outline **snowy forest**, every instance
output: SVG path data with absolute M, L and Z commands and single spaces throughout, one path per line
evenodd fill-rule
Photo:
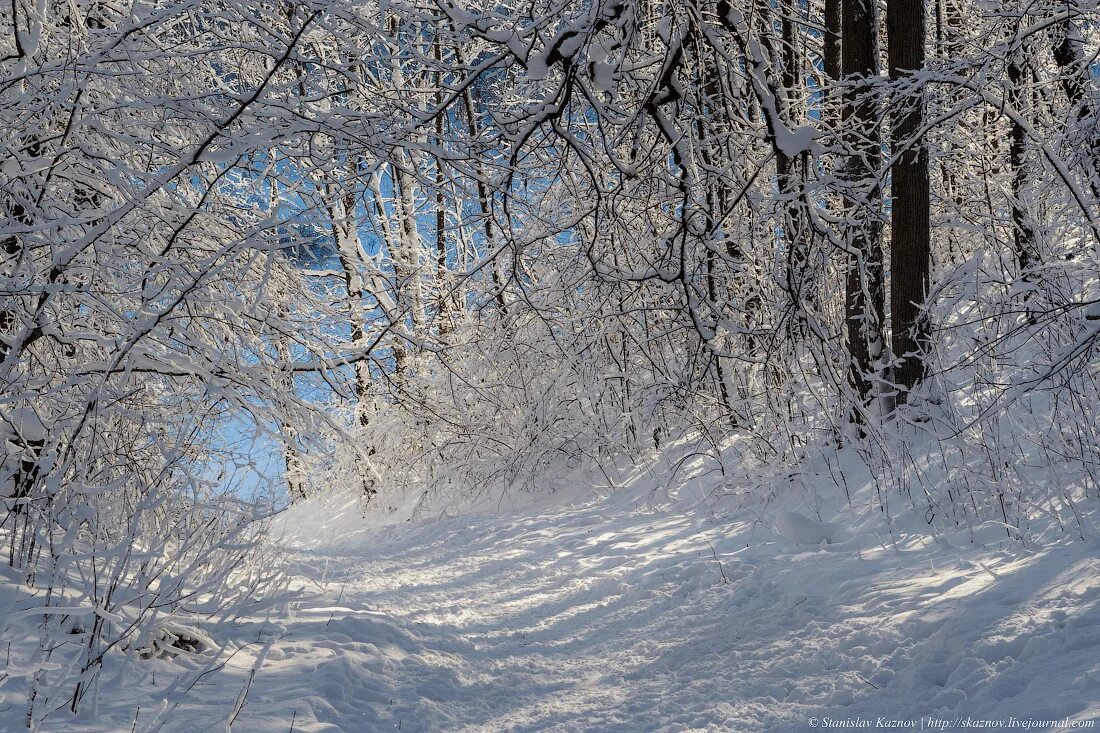
M 159 0 L 11 0 L 0 7 L 0 723 L 2 731 L 792 731 L 890 715 L 917 728 L 966 729 L 958 714 L 1054 731 L 1100 718 L 1100 9 L 1095 0 Z

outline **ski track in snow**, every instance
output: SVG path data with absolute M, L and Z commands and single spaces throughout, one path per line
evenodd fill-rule
M 308 588 L 324 577 L 323 592 L 291 609 L 232 729 L 237 731 L 328 731 L 807 731 L 810 716 L 821 718 L 1020 717 L 1051 718 L 1100 716 L 1100 544 L 1066 541 L 1036 553 L 997 542 L 986 548 L 926 540 L 904 549 L 885 548 L 866 535 L 823 547 L 798 545 L 758 525 L 724 522 L 693 512 L 647 510 L 616 496 L 534 516 L 468 517 L 346 533 L 340 540 L 303 541 L 296 550 L 295 570 Z M 243 653 L 180 707 L 165 731 L 221 729 L 253 661 Z M 264 633 L 258 622 L 241 634 Z

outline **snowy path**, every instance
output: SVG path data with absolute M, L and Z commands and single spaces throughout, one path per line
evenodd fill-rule
M 468 517 L 419 526 L 403 525 L 314 542 L 298 550 L 298 573 L 323 582 L 324 592 L 291 612 L 231 730 L 237 731 L 303 731 L 783 731 L 808 729 L 808 717 L 955 717 L 1100 717 L 1100 566 L 1098 547 L 1077 541 L 1040 554 L 939 544 L 900 551 L 884 549 L 867 536 L 824 548 L 795 545 L 763 527 L 719 522 L 694 513 L 650 512 L 619 498 L 537 516 Z M 209 710 L 191 706 L 176 720 L 224 728 L 226 710 L 251 662 L 244 654 L 210 687 Z

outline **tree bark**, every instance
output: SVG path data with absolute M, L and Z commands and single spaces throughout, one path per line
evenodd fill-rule
M 1067 125 L 1072 121 L 1086 124 L 1093 113 L 1087 95 L 1090 79 L 1090 63 L 1085 57 L 1082 40 L 1071 15 L 1055 26 L 1053 55 L 1060 72 L 1060 82 L 1069 103 L 1070 113 L 1067 117 Z M 1100 202 L 1100 136 L 1090 135 L 1085 129 L 1086 138 L 1083 142 L 1085 170 L 1091 192 L 1096 200 Z M 1072 4 L 1067 4 L 1067 8 L 1073 9 Z
M 1012 118 L 1010 125 L 1009 165 L 1011 176 L 1011 209 L 1013 224 L 1013 242 L 1021 277 L 1027 278 L 1029 270 L 1037 263 L 1036 234 L 1026 207 L 1025 191 L 1028 174 L 1026 167 L 1027 146 L 1027 133 L 1022 125 Z M 1019 114 L 1028 116 L 1030 107 L 1026 83 L 1025 48 L 1020 48 L 1010 55 L 1007 72 L 1009 81 L 1009 101 Z
M 913 74 L 925 65 L 925 24 L 922 0 L 889 0 L 887 7 L 888 53 L 890 78 L 896 83 L 891 142 L 894 159 L 891 169 L 891 292 L 892 346 L 895 363 L 893 380 L 899 390 L 897 400 L 905 403 L 909 392 L 925 377 L 927 369 L 924 356 L 930 336 L 929 325 L 920 308 L 928 295 L 931 254 L 930 229 L 929 162 L 927 145 L 924 140 L 924 93 L 918 82 L 913 90 Z
M 841 26 L 842 18 L 841 0 L 825 0 L 824 13 L 823 61 L 825 77 L 830 81 L 835 81 L 841 78 Z
M 363 323 L 362 301 L 367 289 L 361 269 L 362 259 L 362 244 L 359 232 L 358 207 L 355 177 L 352 172 L 356 166 L 349 161 L 344 177 L 326 183 L 331 231 L 337 257 L 343 274 L 350 331 L 350 339 L 353 344 L 362 344 L 366 338 L 366 330 Z M 373 383 L 370 372 L 369 359 L 360 359 L 353 364 L 355 380 L 354 387 L 356 403 L 355 414 L 358 425 L 365 428 L 369 423 L 370 419 L 367 407 L 371 397 Z M 357 467 L 365 497 L 368 501 L 377 493 L 370 470 L 357 461 Z M 366 453 L 371 456 L 375 451 L 373 446 L 367 446 Z
M 848 348 L 850 356 L 849 381 L 863 407 L 870 405 L 874 394 L 874 376 L 883 346 L 881 330 L 885 311 L 883 266 L 878 215 L 882 191 L 876 179 L 881 157 L 875 100 L 869 82 L 876 75 L 875 16 L 870 0 L 843 0 L 841 64 L 843 74 L 848 82 L 842 110 L 842 128 L 848 154 L 844 174 L 847 184 L 845 203 L 850 223 L 848 242 L 851 249 L 846 280 L 846 319 Z M 862 419 L 859 409 L 853 415 L 856 422 Z

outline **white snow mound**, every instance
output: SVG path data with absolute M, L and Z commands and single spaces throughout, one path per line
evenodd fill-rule
M 778 533 L 795 544 L 813 545 L 830 544 L 836 541 L 839 529 L 838 525 L 832 523 L 815 520 L 793 511 L 781 511 L 776 514 L 775 528 Z

